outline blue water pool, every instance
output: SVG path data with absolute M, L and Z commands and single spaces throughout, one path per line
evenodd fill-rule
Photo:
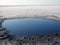
M 23 18 L 25 19 L 21 18 L 23 19 L 19 19 L 5 20 L 5 21 L 2 26 L 6 28 L 9 32 L 10 35 L 41 35 L 48 34 L 55 33 L 60 31 L 60 22 L 52 20 L 45 19 L 41 18 Z

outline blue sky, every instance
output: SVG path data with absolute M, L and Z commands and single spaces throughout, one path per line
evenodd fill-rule
M 0 5 L 60 5 L 60 0 L 0 0 Z

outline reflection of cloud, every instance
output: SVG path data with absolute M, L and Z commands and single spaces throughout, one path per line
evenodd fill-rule
M 1 15 L 5 18 L 9 19 L 14 18 L 19 18 L 32 17 L 45 18 L 57 20 L 60 20 L 60 6 L 13 6 L 11 7 L 0 7 L 0 15 Z

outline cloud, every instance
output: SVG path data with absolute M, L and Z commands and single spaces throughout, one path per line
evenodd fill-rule
M 2 19 L 3 17 L 9 19 L 18 18 L 22 18 L 31 17 L 44 18 L 52 19 L 60 21 L 60 6 L 14 6 L 10 7 L 0 7 L 0 16 L 3 16 Z

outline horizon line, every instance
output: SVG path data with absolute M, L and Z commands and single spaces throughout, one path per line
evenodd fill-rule
M 0 7 L 4 7 L 15 6 L 60 6 L 60 5 L 0 5 Z

